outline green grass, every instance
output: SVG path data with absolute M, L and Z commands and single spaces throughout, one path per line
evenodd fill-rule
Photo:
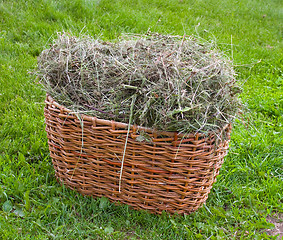
M 282 122 L 283 104 L 282 100 L 283 86 L 282 4 L 280 0 L 265 1 L 261 0 L 213 0 L 209 1 L 175 0 L 132 1 L 128 0 L 107 1 L 81 0 L 68 1 L 44 0 L 0 0 L 0 239 L 277 239 L 266 234 L 264 230 L 273 226 L 266 221 L 266 216 L 283 211 L 282 194 L 283 139 Z M 104 199 L 95 199 L 82 196 L 57 184 L 48 152 L 46 135 L 44 131 L 43 104 L 45 95 L 29 72 L 36 64 L 36 57 L 58 31 L 67 31 L 77 34 L 82 33 L 99 36 L 108 39 L 116 38 L 123 32 L 145 33 L 149 29 L 160 33 L 177 34 L 196 34 L 208 40 L 216 40 L 222 50 L 234 59 L 238 76 L 243 84 L 242 100 L 250 110 L 234 124 L 230 151 L 227 157 L 207 202 L 199 211 L 188 216 L 170 216 L 166 214 L 156 216 L 143 211 L 135 211 L 125 206 L 117 206 Z

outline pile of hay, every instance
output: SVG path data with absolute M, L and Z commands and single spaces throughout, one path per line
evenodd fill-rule
M 64 33 L 59 35 L 50 48 L 43 51 L 39 56 L 37 73 L 44 88 L 57 102 L 74 111 L 86 113 L 99 118 L 134 124 L 166 131 L 177 131 L 185 133 L 193 131 L 205 133 L 219 129 L 232 121 L 236 114 L 239 104 L 236 94 L 239 88 L 235 85 L 235 75 L 230 61 L 210 43 L 201 44 L 197 38 L 186 36 L 166 36 L 157 34 L 141 35 L 126 35 L 115 41 L 107 42 L 86 36 L 78 38 L 69 34 Z

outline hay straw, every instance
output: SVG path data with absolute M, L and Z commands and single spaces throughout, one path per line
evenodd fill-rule
M 131 113 L 131 105 L 134 94 L 136 98 L 133 108 L 132 124 L 168 131 L 189 132 L 197 132 L 206 133 L 220 129 L 225 125 L 232 122 L 238 110 L 240 104 L 236 96 L 240 88 L 236 85 L 235 74 L 231 62 L 224 54 L 217 50 L 213 43 L 205 43 L 194 37 L 188 36 L 166 36 L 158 34 L 138 35 L 125 35 L 115 41 L 107 42 L 87 36 L 76 37 L 66 33 L 60 33 L 52 45 L 41 53 L 38 59 L 38 68 L 36 73 L 45 89 L 57 102 L 75 111 L 88 111 L 90 115 L 105 119 L 128 123 Z

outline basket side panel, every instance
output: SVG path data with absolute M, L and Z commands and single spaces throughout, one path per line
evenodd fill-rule
M 81 116 L 80 119 L 48 99 L 46 102 L 45 113 L 46 130 L 48 139 L 49 148 L 57 179 L 71 188 L 84 194 L 98 197 L 104 196 L 115 202 L 119 201 L 138 209 L 145 209 L 155 213 L 160 213 L 165 210 L 171 213 L 192 213 L 205 202 L 218 174 L 228 147 L 228 140 L 215 144 L 215 136 L 191 135 L 187 138 L 182 138 L 176 135 L 170 138 L 152 133 L 148 134 L 152 142 L 138 142 L 136 138 L 140 133 L 137 128 L 130 129 L 122 173 L 121 189 L 119 193 L 119 179 L 124 148 L 127 135 L 127 129 L 121 128 L 121 124 L 103 124 L 95 118 Z

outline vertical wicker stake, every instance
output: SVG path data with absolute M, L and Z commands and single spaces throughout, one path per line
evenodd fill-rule
M 115 122 L 113 121 L 111 121 L 111 128 L 114 133 L 115 130 Z M 114 142 L 116 139 L 117 138 L 115 133 L 113 134 L 112 135 Z M 114 149 L 114 153 L 116 156 L 115 152 L 116 153 L 117 146 L 114 146 L 113 151 Z M 116 195 L 116 189 L 113 189 L 113 192 L 115 192 L 115 195 Z M 120 160 L 117 155 L 118 161 Z M 116 196 L 114 196 L 116 197 L 118 196 Z M 118 183 L 119 185 L 119 182 Z
M 186 191 L 187 193 L 188 182 L 185 183 L 184 196 L 183 194 L 182 199 L 186 198 L 185 197 Z M 195 141 L 198 141 L 199 136 L 198 132 L 195 137 Z M 188 178 L 191 178 L 189 176 L 191 172 L 192 171 L 188 171 Z M 196 147 L 193 147 L 193 152 L 197 151 L 196 150 Z M 195 156 L 191 157 L 191 160 L 194 160 L 195 157 L 193 157 Z M 193 166 L 191 163 L 190 166 L 191 170 L 193 167 Z M 194 145 L 196 144 L 195 142 Z
M 174 132 L 174 136 L 172 140 L 173 140 L 173 144 L 174 150 L 177 152 L 174 154 L 174 158 L 171 159 L 171 162 L 174 163 L 176 158 L 177 158 L 178 152 L 177 146 L 178 134 L 177 132 Z M 172 175 L 172 172 L 170 170 L 169 175 L 169 179 Z M 169 189 L 167 189 L 167 192 L 169 192 Z
M 101 179 L 100 170 L 100 162 L 99 164 L 100 160 L 98 156 L 97 156 L 99 152 L 99 148 L 97 144 L 94 144 L 94 146 L 91 146 L 95 149 L 94 151 L 95 155 L 96 165 L 97 165 L 96 170 L 96 176 L 99 180 Z M 96 126 L 97 127 L 96 119 L 97 118 L 93 117 L 91 122 L 92 124 L 91 128 L 93 132 L 94 131 L 95 131 Z M 97 138 L 98 139 L 96 134 L 93 134 L 93 136 L 97 142 Z
M 152 153 L 154 161 L 156 161 L 156 146 L 157 148 L 155 140 L 153 146 L 153 153 Z M 156 132 L 154 129 L 153 134 L 153 138 L 154 140 L 158 137 Z M 155 168 L 155 164 L 152 164 L 153 169 L 156 169 Z M 155 174 L 154 170 L 153 171 L 151 174 L 151 176 Z M 151 182 L 153 182 L 152 179 L 153 181 L 153 177 L 150 177 Z M 150 191 L 149 189 L 148 193 L 149 191 L 149 196 L 151 192 L 152 195 L 152 190 Z M 148 204 L 149 203 L 145 204 L 148 205 Z
M 131 182 L 131 187 L 135 186 L 133 184 L 134 180 L 134 176 L 135 174 L 133 170 L 134 170 L 135 166 L 133 165 L 131 165 L 131 177 L 132 175 Z M 133 125 L 133 133 L 132 135 L 134 140 L 136 139 L 135 135 L 136 137 L 137 126 L 135 125 Z M 133 158 L 134 160 L 135 158 L 135 152 L 134 150 L 132 154 Z M 135 147 L 134 148 L 135 150 Z

